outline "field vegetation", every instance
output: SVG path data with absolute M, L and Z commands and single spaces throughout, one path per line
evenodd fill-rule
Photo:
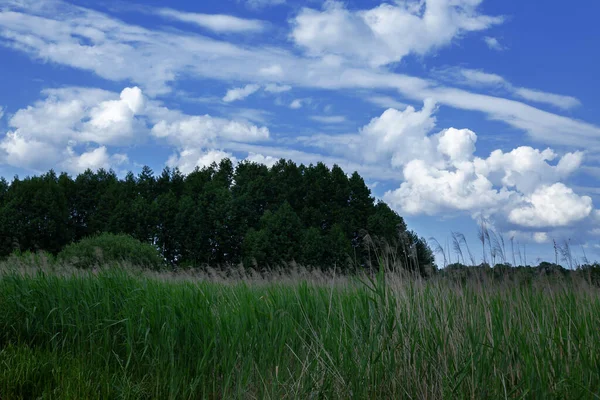
M 42 254 L 14 256 L 0 266 L 0 398 L 5 399 L 61 398 L 189 399 L 202 398 L 481 398 L 598 398 L 600 382 L 600 291 L 579 275 L 566 277 L 538 274 L 533 280 L 496 276 L 478 271 L 465 280 L 439 275 L 428 280 L 382 268 L 374 275 L 337 276 L 333 271 L 308 270 L 294 265 L 267 273 L 241 268 L 227 270 L 204 269 L 178 273 L 143 271 L 121 263 L 85 271 L 51 259 Z

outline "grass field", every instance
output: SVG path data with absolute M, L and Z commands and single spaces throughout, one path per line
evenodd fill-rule
M 0 399 L 67 399 L 102 398 L 120 399 L 273 398 L 412 398 L 443 399 L 456 398 L 489 399 L 510 398 L 600 398 L 600 292 L 582 283 L 536 282 L 532 285 L 474 282 L 461 285 L 437 280 L 423 281 L 379 274 L 373 281 L 344 278 L 320 282 L 313 277 L 265 280 L 254 279 L 214 282 L 192 277 L 134 273 L 112 268 L 97 272 L 73 272 L 10 271 L 5 266 L 0 278 Z

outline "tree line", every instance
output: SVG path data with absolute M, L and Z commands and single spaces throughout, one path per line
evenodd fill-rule
M 366 266 L 372 259 L 365 237 L 396 245 L 388 247 L 406 260 L 409 267 L 421 271 L 431 268 L 434 261 L 432 253 L 425 240 L 408 230 L 403 218 L 382 201 L 376 202 L 362 177 L 356 172 L 349 176 L 338 166 L 328 167 L 322 163 L 307 166 L 282 159 L 270 168 L 262 164 L 243 162 L 234 166 L 230 159 L 198 169 L 185 176 L 176 169 L 165 168 L 157 177 L 149 167 L 144 167 L 137 176 L 130 172 L 121 180 L 113 170 L 86 171 L 74 177 L 64 173 L 57 175 L 54 171 L 22 179 L 16 178 L 9 184 L 5 179 L 0 179 L 0 257 L 5 257 L 15 251 L 45 251 L 56 254 L 68 244 L 99 233 L 125 233 L 158 249 L 167 263 L 173 266 L 194 267 L 205 265 L 219 266 L 243 262 L 247 266 L 267 267 L 291 261 L 309 266 L 346 268 Z

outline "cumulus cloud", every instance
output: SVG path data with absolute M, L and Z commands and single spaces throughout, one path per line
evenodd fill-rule
M 435 126 L 435 118 L 433 114 L 436 106 L 433 100 L 429 99 L 425 101 L 423 109 L 418 111 L 412 106 L 407 107 L 404 111 L 393 109 L 386 110 L 380 117 L 374 118 L 365 126 L 360 131 L 361 140 L 367 147 L 361 147 L 365 161 L 372 162 L 392 159 L 392 166 L 398 166 L 418 157 L 422 157 L 426 160 L 432 159 L 432 149 L 430 145 L 430 139 L 427 135 Z
M 80 173 L 88 169 L 95 170 L 102 168 L 107 169 L 127 163 L 129 160 L 126 154 L 110 154 L 105 146 L 102 146 L 92 150 L 78 154 L 71 148 L 67 148 L 66 154 L 66 158 L 63 162 L 59 163 L 63 170 L 72 173 Z
M 525 197 L 525 204 L 511 210 L 509 214 L 509 220 L 517 225 L 527 227 L 537 228 L 542 227 L 563 227 L 579 221 L 590 216 L 593 209 L 592 200 L 589 196 L 579 196 L 573 192 L 573 190 L 560 183 L 556 183 L 549 186 L 542 186 L 538 188 L 529 196 Z
M 476 173 L 468 163 L 457 168 L 439 168 L 431 165 L 422 160 L 416 159 L 408 162 L 403 169 L 404 181 L 398 189 L 387 192 L 384 196 L 384 200 L 404 212 L 414 215 L 419 214 L 436 215 L 449 211 L 458 211 L 477 212 L 481 210 L 497 210 L 501 202 L 505 202 L 510 200 L 511 193 L 506 190 L 496 190 L 491 183 L 485 176 Z
M 533 221 L 538 217 L 540 192 L 546 186 L 555 189 L 581 167 L 585 153 L 577 151 L 560 155 L 550 148 L 541 150 L 528 146 L 520 146 L 508 151 L 494 150 L 485 157 L 476 156 L 478 135 L 472 130 L 451 128 L 436 131 L 436 104 L 431 100 L 426 100 L 421 110 L 411 106 L 402 111 L 389 108 L 378 117 L 374 118 L 356 134 L 330 135 L 322 134 L 297 138 L 298 142 L 306 146 L 315 147 L 358 161 L 364 165 L 376 165 L 396 171 L 398 179 L 402 182 L 397 189 L 388 191 L 383 198 L 403 214 L 451 215 L 457 212 L 464 212 L 476 218 L 483 215 L 492 219 L 500 226 L 511 229 L 551 229 L 567 227 L 580 221 L 581 216 L 589 215 L 593 208 L 588 197 L 575 194 L 571 196 L 556 190 L 552 193 L 556 196 L 555 201 L 577 212 L 557 214 L 556 220 L 538 218 L 535 227 Z M 546 196 L 543 200 L 552 203 L 552 196 Z
M 260 86 L 255 84 L 249 84 L 245 86 L 240 88 L 235 88 L 228 90 L 226 94 L 223 99 L 223 101 L 228 102 L 232 102 L 242 100 L 258 91 L 260 88 Z
M 278 162 L 280 160 L 276 157 L 270 156 L 265 156 L 261 154 L 250 152 L 245 160 L 251 162 L 265 165 L 270 168 Z
M 158 138 L 165 138 L 172 144 L 181 148 L 200 148 L 217 146 L 224 141 L 254 142 L 267 140 L 269 137 L 269 130 L 265 127 L 261 127 L 242 121 L 235 121 L 221 118 L 213 117 L 209 115 L 199 116 L 176 115 L 167 119 L 163 119 L 157 122 L 153 127 L 151 131 L 154 136 Z
M 54 165 L 59 160 L 60 155 L 55 147 L 36 139 L 27 139 L 17 131 L 12 132 L 10 130 L 0 142 L 0 149 L 3 151 L 0 154 L 0 163 L 2 163 L 22 168 L 41 169 Z
M 101 103 L 89 111 L 89 121 L 85 123 L 82 133 L 82 139 L 104 144 L 125 144 L 133 139 L 135 134 L 145 129 L 145 123 L 135 117 L 144 111 L 145 103 L 145 99 L 140 89 L 136 87 L 132 88 L 126 88 L 121 92 L 119 100 L 109 100 Z
M 9 121 L 10 126 L 17 129 L 24 137 L 42 138 L 46 141 L 55 142 L 62 142 L 66 140 L 91 141 L 102 144 L 127 144 L 132 142 L 137 134 L 144 129 L 144 122 L 138 118 L 144 109 L 145 99 L 139 87 L 126 88 L 119 94 L 96 89 L 80 88 L 48 89 L 41 93 L 47 97 L 43 100 L 35 102 L 34 105 L 17 111 Z
M 234 163 L 238 160 L 229 152 L 221 149 L 234 147 L 238 144 L 262 142 L 269 139 L 269 130 L 265 127 L 259 127 L 245 121 L 238 121 L 215 117 L 209 115 L 199 116 L 190 116 L 175 112 L 169 112 L 164 115 L 164 119 L 155 119 L 156 122 L 151 131 L 154 137 L 165 140 L 175 148 L 175 153 L 169 158 L 167 165 L 178 168 L 184 173 L 189 173 L 197 167 L 201 168 L 209 165 L 213 162 L 219 163 L 223 158 L 230 158 Z
M 355 135 L 317 135 L 306 140 L 314 146 L 325 148 L 343 148 L 348 157 L 358 158 L 369 164 L 386 164 L 398 169 L 403 178 L 401 186 L 384 194 L 384 200 L 403 213 L 437 215 L 452 212 L 466 212 L 475 217 L 483 215 L 522 229 L 549 229 L 569 226 L 589 216 L 593 210 L 592 199 L 587 196 L 579 196 L 562 182 L 580 167 L 584 153 L 578 152 L 565 153 L 561 158 L 551 149 L 539 150 L 524 145 L 507 152 L 497 149 L 484 158 L 476 156 L 477 134 L 471 130 L 451 128 L 435 133 L 435 103 L 428 99 L 420 111 L 411 106 L 402 111 L 390 109 L 371 121 Z
M 229 15 L 215 14 L 208 14 L 183 12 L 168 8 L 154 9 L 154 14 L 170 19 L 193 24 L 217 33 L 237 33 L 260 32 L 265 28 L 265 23 L 258 20 L 245 19 Z
M 121 157 L 111 158 L 105 145 L 127 145 L 143 139 L 147 132 L 146 124 L 142 117 L 144 112 L 146 99 L 138 87 L 126 88 L 119 94 L 97 89 L 76 88 L 49 89 L 42 92 L 45 98 L 36 102 L 31 106 L 18 110 L 9 121 L 9 130 L 0 142 L 2 162 L 17 167 L 38 170 L 54 167 L 62 160 L 64 165 L 69 171 L 73 171 L 84 165 L 107 167 L 110 161 L 115 162 Z M 84 144 L 101 145 L 94 151 L 77 155 L 73 149 L 77 146 Z
M 210 151 L 229 142 L 259 142 L 269 139 L 269 130 L 265 127 L 259 127 L 243 120 L 233 120 L 206 115 L 200 116 L 188 115 L 166 108 L 160 102 L 148 100 L 138 87 L 124 88 L 120 94 L 96 89 L 69 87 L 58 89 L 50 89 L 42 92 L 43 99 L 26 108 L 18 110 L 9 121 L 9 130 L 0 141 L 0 163 L 33 170 L 40 171 L 58 167 L 69 172 L 80 172 L 87 168 L 108 168 L 128 163 L 127 154 L 111 153 L 111 146 L 125 146 L 143 142 L 149 137 L 165 141 L 175 148 L 177 163 L 183 166 L 197 165 L 199 160 L 205 160 Z
M 533 240 L 537 243 L 547 243 L 549 240 L 548 234 L 545 232 L 535 232 L 533 235 Z
M 237 159 L 230 153 L 219 150 L 209 150 L 205 151 L 198 149 L 186 149 L 170 157 L 167 162 L 167 165 L 172 168 L 177 168 L 184 174 L 188 174 L 193 171 L 196 167 L 201 168 L 208 167 L 214 163 L 219 164 L 224 159 L 229 158 L 233 163 L 237 163 Z
M 469 32 L 485 30 L 492 26 L 503 22 L 503 18 L 484 15 L 478 12 L 478 7 L 483 0 L 428 0 L 424 1 L 406 1 L 389 4 L 385 3 L 368 10 L 353 11 L 346 8 L 341 2 L 327 1 L 322 11 L 304 8 L 294 20 L 294 29 L 290 35 L 296 43 L 316 55 L 338 54 L 351 59 L 359 59 L 373 66 L 379 66 L 398 61 L 409 54 L 425 54 L 437 48 L 448 45 L 456 38 Z

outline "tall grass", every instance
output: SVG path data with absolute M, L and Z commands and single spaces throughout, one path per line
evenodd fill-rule
M 192 278 L 175 278 L 170 275 L 132 273 L 114 268 L 91 272 L 3 271 L 0 281 L 0 399 L 58 398 L 63 399 L 100 398 L 146 399 L 245 398 L 476 398 L 597 398 L 600 391 L 600 292 L 581 283 L 486 284 L 485 280 L 458 284 L 447 281 L 408 279 L 382 272 L 373 277 L 331 279 L 320 283 L 310 277 L 272 282 L 256 279 L 238 279 L 224 283 Z

